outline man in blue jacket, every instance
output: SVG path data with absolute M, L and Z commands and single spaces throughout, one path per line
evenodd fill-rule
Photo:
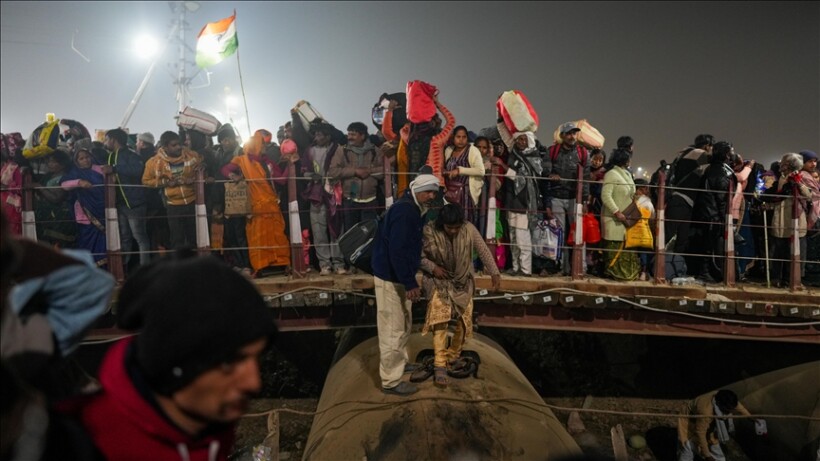
M 377 321 L 380 355 L 380 373 L 383 393 L 405 396 L 415 393 L 418 389 L 414 384 L 400 381 L 408 362 L 406 346 L 412 324 L 411 304 L 421 298 L 421 290 L 416 279 L 421 260 L 422 234 L 425 213 L 438 192 L 440 185 L 438 178 L 430 174 L 421 174 L 409 184 L 409 188 L 399 200 L 391 206 L 377 229 L 372 252 L 372 260 L 377 308 Z
M 146 265 L 150 260 L 150 241 L 148 237 L 146 220 L 147 208 L 144 188 L 142 184 L 142 178 L 144 170 L 144 162 L 138 154 L 127 147 L 128 135 L 123 129 L 117 128 L 106 131 L 105 137 L 105 146 L 109 153 L 107 164 L 103 168 L 106 173 L 114 173 L 117 187 L 116 203 L 118 215 L 121 249 L 124 253 L 124 262 L 127 270 L 130 260 L 133 241 L 137 243 L 139 253 L 140 265 Z

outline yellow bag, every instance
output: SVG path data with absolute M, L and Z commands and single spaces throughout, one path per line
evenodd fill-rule
M 651 215 L 651 211 L 648 208 L 638 207 L 641 213 L 641 217 L 636 224 L 626 229 L 624 249 L 653 249 L 653 235 L 649 223 L 649 219 Z

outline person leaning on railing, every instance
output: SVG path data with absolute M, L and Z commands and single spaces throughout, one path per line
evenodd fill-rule
M 149 160 L 145 167 L 142 183 L 147 186 L 163 189 L 163 199 L 166 204 L 172 249 L 179 249 L 196 246 L 195 207 L 196 194 L 194 184 L 196 177 L 197 171 L 203 168 L 202 160 L 197 153 L 182 146 L 179 135 L 171 131 L 166 131 L 161 135 L 157 154 Z
M 803 166 L 803 158 L 797 153 L 786 153 L 780 161 L 780 176 L 776 183 L 766 191 L 764 200 L 775 203 L 774 211 L 771 226 L 771 233 L 773 237 L 772 268 L 772 278 L 776 287 L 785 287 L 789 285 L 790 275 L 789 266 L 791 257 L 790 242 L 793 232 L 793 220 L 794 196 L 796 191 L 800 203 L 797 208 L 798 212 L 798 235 L 801 255 L 805 255 L 807 248 L 806 234 L 808 229 L 807 224 L 806 205 L 813 196 L 808 186 L 802 183 L 800 172 Z

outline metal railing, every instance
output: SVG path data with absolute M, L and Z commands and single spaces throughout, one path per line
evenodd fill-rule
M 112 174 L 105 174 L 105 196 L 105 219 L 108 266 L 110 271 L 120 283 L 124 280 L 123 255 L 137 254 L 121 247 L 116 199 L 118 187 L 147 187 L 136 185 L 119 185 Z M 304 244 L 301 231 L 294 223 L 308 210 L 297 195 L 297 182 L 310 180 L 297 173 L 295 164 L 291 163 L 288 168 L 287 195 L 289 202 L 286 210 L 291 224 L 288 228 L 293 276 L 304 277 L 307 268 L 303 258 Z M 653 284 L 669 283 L 665 274 L 667 257 L 665 227 L 668 220 L 665 214 L 667 185 L 665 172 L 659 171 L 658 184 L 650 186 L 658 189 L 654 233 L 654 247 Z M 584 277 L 584 253 L 587 246 L 584 242 L 583 207 L 586 197 L 582 196 L 584 185 L 593 181 L 572 179 L 576 182 L 576 204 L 574 212 L 574 241 L 561 244 L 564 250 L 581 250 L 572 252 L 570 276 L 574 281 Z M 789 263 L 789 291 L 801 290 L 801 267 L 802 257 L 799 240 L 799 217 L 803 211 L 800 206 L 796 188 L 793 193 L 790 197 L 779 197 L 793 199 L 790 235 L 790 256 L 788 260 L 769 258 L 767 245 L 764 259 L 767 266 L 772 261 Z M 734 287 L 737 283 L 736 264 L 739 258 L 735 250 L 734 237 L 735 225 L 732 216 L 732 203 L 736 192 L 732 183 L 726 192 L 726 204 L 724 228 L 723 286 Z M 199 170 L 194 181 L 196 194 L 195 215 L 182 217 L 196 220 L 196 248 L 202 254 L 212 252 L 208 212 L 205 199 L 205 184 L 215 182 Z M 485 241 L 493 253 L 497 246 L 510 244 L 497 241 L 495 229 L 497 202 L 497 187 L 495 179 L 504 177 L 493 162 L 490 172 L 485 177 L 488 192 L 476 206 L 486 217 Z M 23 236 L 37 241 L 34 192 L 31 171 L 26 169 L 24 173 L 22 193 L 22 206 Z M 385 202 L 384 208 L 388 208 L 402 191 L 394 191 L 394 179 L 398 174 L 392 172 L 391 159 L 385 156 L 383 187 Z M 578 178 L 583 175 L 583 167 L 579 164 L 577 170 Z M 230 247 L 222 250 L 246 250 L 250 248 Z M 684 256 L 707 256 L 703 254 L 676 254 Z M 140 248 L 139 252 L 155 252 L 159 251 Z M 707 224 L 690 219 L 690 224 Z M 676 191 L 699 190 L 693 189 L 675 188 Z M 768 232 L 768 226 L 764 223 L 762 232 Z M 639 251 L 631 250 L 621 250 L 627 253 Z M 507 210 L 527 213 L 526 210 Z M 339 211 L 344 214 L 345 209 L 340 206 Z M 166 219 L 149 217 L 145 219 Z

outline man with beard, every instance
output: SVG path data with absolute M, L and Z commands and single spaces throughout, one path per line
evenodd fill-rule
M 246 230 L 246 216 L 242 215 L 225 216 L 225 190 L 228 179 L 221 172 L 222 168 L 231 163 L 232 159 L 242 154 L 242 149 L 238 141 L 236 133 L 231 125 L 225 124 L 217 134 L 217 140 L 219 144 L 213 151 L 213 158 L 208 161 L 208 176 L 215 180 L 208 198 L 210 213 L 216 219 L 224 219 L 224 237 L 223 246 L 230 264 L 247 275 L 251 275 L 251 266 L 248 253 L 248 244 Z
M 545 160 L 544 175 L 549 181 L 549 203 L 545 210 L 547 219 L 557 219 L 566 234 L 575 222 L 576 195 L 577 181 L 582 180 L 587 181 L 590 176 L 589 154 L 586 148 L 578 142 L 578 133 L 581 131 L 574 122 L 567 122 L 561 126 L 560 131 L 561 143 L 552 145 L 549 149 L 549 154 Z M 571 247 L 569 251 L 563 252 L 561 267 L 564 275 L 570 275 Z M 586 201 L 589 194 L 589 182 L 583 182 L 582 200 Z M 580 162 L 583 168 L 582 177 L 578 177 L 577 166 Z
M 361 122 L 353 122 L 348 127 L 348 143 L 343 150 L 337 152 L 333 155 L 327 175 L 336 180 L 341 180 L 343 189 L 343 215 L 345 230 L 349 229 L 359 222 L 375 219 L 378 213 L 377 190 L 379 183 L 383 177 L 383 156 L 368 139 L 368 131 L 366 125 Z
M 402 197 L 390 207 L 378 227 L 373 241 L 371 262 L 374 276 L 374 283 L 377 307 L 377 325 L 379 341 L 381 386 L 384 393 L 401 396 L 411 395 L 419 390 L 415 385 L 401 380 L 402 374 L 414 371 L 416 367 L 408 363 L 407 344 L 412 324 L 412 303 L 420 299 L 422 293 L 415 276 L 421 263 L 424 217 L 439 191 L 440 183 L 437 177 L 431 174 L 420 174 L 409 186 Z
M 211 256 L 163 259 L 143 268 L 128 280 L 119 295 L 119 326 L 126 329 L 140 329 L 140 334 L 119 341 L 110 348 L 99 370 L 101 391 L 65 405 L 64 411 L 78 419 L 106 459 L 129 460 L 164 459 L 193 459 L 227 460 L 232 448 L 236 423 L 245 412 L 250 398 L 262 389 L 259 358 L 277 331 L 269 309 L 252 283 L 217 259 Z
M 198 169 L 203 168 L 202 159 L 197 153 L 182 146 L 179 135 L 171 131 L 166 131 L 161 135 L 159 143 L 160 147 L 156 155 L 146 164 L 142 178 L 143 185 L 161 189 L 166 206 L 172 249 L 179 249 L 197 246 L 195 216 L 195 205 L 196 195 L 194 183 Z

